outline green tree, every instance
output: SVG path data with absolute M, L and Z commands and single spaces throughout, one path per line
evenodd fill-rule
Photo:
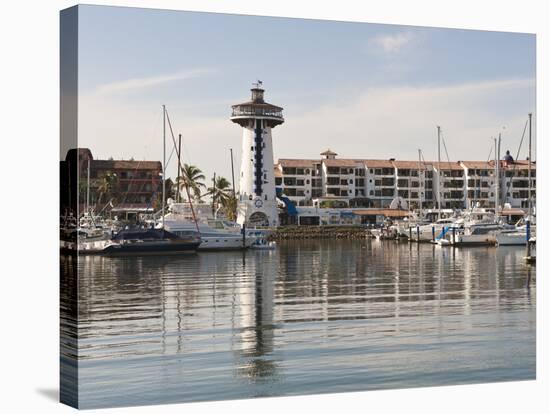
M 96 205 L 100 206 L 103 199 L 107 201 L 113 198 L 113 191 L 115 190 L 118 180 L 116 173 L 106 172 L 97 182 L 97 188 L 96 190 L 99 195 Z
M 196 201 L 200 200 L 201 196 L 202 189 L 206 188 L 206 185 L 202 182 L 205 180 L 205 176 L 199 168 L 193 165 L 184 164 L 182 170 L 182 176 L 177 178 L 178 185 L 180 186 L 180 193 L 185 195 L 185 184 L 192 193 L 193 197 Z
M 209 188 L 207 194 L 212 196 L 213 211 L 219 206 L 222 206 L 227 216 L 230 220 L 234 220 L 236 213 L 236 205 L 237 205 L 235 196 L 232 191 L 230 182 L 225 178 L 220 176 L 216 178 L 214 186 Z

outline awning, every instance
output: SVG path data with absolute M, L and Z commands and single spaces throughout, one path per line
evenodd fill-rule
M 526 214 L 522 209 L 518 208 L 511 208 L 509 209 L 504 209 L 499 213 L 502 215 L 518 216 L 522 216 Z

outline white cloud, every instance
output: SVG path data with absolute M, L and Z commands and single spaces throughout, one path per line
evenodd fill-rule
M 185 80 L 202 76 L 213 72 L 213 69 L 203 68 L 194 69 L 175 73 L 149 77 L 129 79 L 105 84 L 101 85 L 96 89 L 95 93 L 99 95 L 109 94 L 113 93 L 146 88 L 159 85 L 165 83 L 176 81 Z
M 274 146 L 277 157 L 286 158 L 296 157 L 313 158 L 329 146 L 344 158 L 397 158 L 414 160 L 418 158 L 418 149 L 422 149 L 426 159 L 436 159 L 436 125 L 441 125 L 451 159 L 485 159 L 489 152 L 492 137 L 505 125 L 506 129 L 503 138 L 503 148 L 517 149 L 525 121 L 535 102 L 535 81 L 530 79 L 513 80 L 475 82 L 457 85 L 437 86 L 374 88 L 364 91 L 355 99 L 342 104 L 327 105 L 297 116 L 292 116 L 292 106 L 287 105 L 285 114 L 287 122 L 276 130 Z
M 413 40 L 414 36 L 411 32 L 400 32 L 395 34 L 385 35 L 380 35 L 373 38 L 371 42 L 375 47 L 380 48 L 387 53 L 394 53 L 398 52 L 407 45 Z

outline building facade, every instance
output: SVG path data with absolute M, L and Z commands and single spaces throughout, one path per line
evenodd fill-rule
M 78 198 L 79 215 L 89 209 L 98 214 L 101 210 L 119 212 L 131 211 L 140 212 L 153 211 L 157 202 L 161 198 L 162 166 L 161 161 L 119 160 L 99 160 L 94 158 L 90 149 L 84 148 L 72 150 L 67 155 L 67 159 L 74 159 L 77 166 Z
M 528 208 L 529 198 L 529 162 L 525 160 L 510 162 L 500 160 L 498 180 L 496 176 L 495 161 L 465 161 L 447 162 L 421 161 L 366 159 L 340 159 L 337 154 L 329 149 L 320 154 L 320 159 L 279 159 L 274 166 L 275 183 L 278 190 L 298 206 L 388 208 L 395 199 L 406 202 L 410 209 L 428 209 L 441 207 L 443 209 L 462 209 L 477 205 L 488 208 L 495 208 L 496 191 L 499 191 L 499 205 L 509 204 L 513 208 Z M 536 161 L 531 166 L 531 199 L 536 200 Z

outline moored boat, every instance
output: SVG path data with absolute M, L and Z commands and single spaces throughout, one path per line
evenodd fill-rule
M 163 229 L 125 229 L 116 234 L 110 242 L 106 243 L 98 254 L 113 255 L 138 254 L 173 254 L 192 253 L 196 252 L 201 243 L 200 238 L 195 235 L 191 235 L 186 237 L 181 237 L 173 233 Z

